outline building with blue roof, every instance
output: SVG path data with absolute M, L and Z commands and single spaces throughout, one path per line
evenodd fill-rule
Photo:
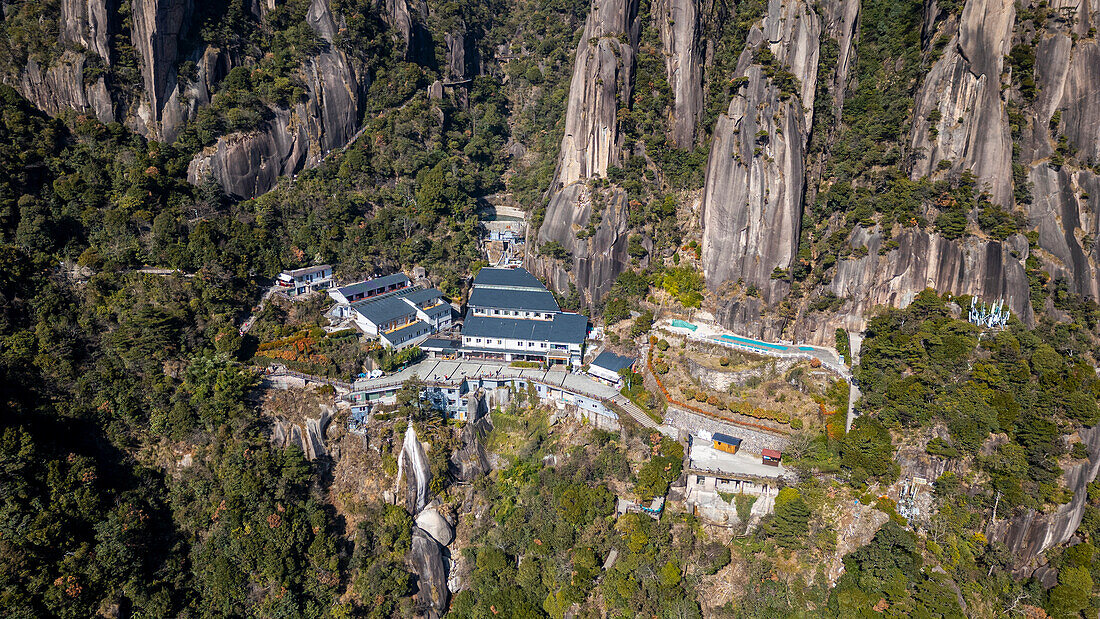
M 619 372 L 623 369 L 632 368 L 635 362 L 633 358 L 618 355 L 610 351 L 603 351 L 589 364 L 588 373 L 595 377 L 609 382 L 614 385 L 620 385 L 623 379 Z
M 351 319 L 362 332 L 370 336 L 376 336 L 383 345 L 398 349 L 417 344 L 431 334 L 452 328 L 452 306 L 443 297 L 439 289 L 410 286 L 408 277 L 402 274 L 395 274 L 330 290 L 330 296 L 338 302 L 331 312 L 334 317 Z
M 329 289 L 327 294 L 339 305 L 346 306 L 362 300 L 378 297 L 411 287 L 411 280 L 401 272 L 392 274 Z
M 580 365 L 588 329 L 588 317 L 579 314 L 562 312 L 554 297 L 537 278 L 523 268 L 486 268 L 481 269 L 475 277 L 467 305 L 460 349 L 424 348 L 430 352 L 441 355 L 455 353 L 464 358 L 477 358 L 507 361 L 537 361 L 550 364 Z

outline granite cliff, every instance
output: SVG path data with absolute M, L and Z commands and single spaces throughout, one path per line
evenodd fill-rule
M 611 283 L 626 263 L 626 194 L 618 187 L 602 190 L 589 180 L 606 178 L 608 166 L 620 164 L 622 144 L 617 115 L 619 108 L 626 105 L 631 95 L 634 60 L 639 33 L 637 0 L 612 0 L 593 3 L 577 49 L 565 120 L 565 129 L 544 223 L 537 236 L 540 243 L 559 242 L 569 254 L 566 265 L 550 259 L 535 260 L 532 265 L 535 272 L 548 278 L 557 290 L 566 290 L 573 282 L 586 301 L 594 303 L 610 288 Z M 599 220 L 596 232 L 588 238 L 578 238 L 577 234 L 594 216 Z M 602 213 L 593 213 L 597 199 L 608 205 Z

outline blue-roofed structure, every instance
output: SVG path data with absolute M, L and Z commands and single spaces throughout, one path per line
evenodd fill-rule
M 542 283 L 533 275 L 524 268 L 503 268 L 485 267 L 480 269 L 473 282 L 473 286 L 498 286 L 518 288 L 525 288 L 546 290 Z
M 471 292 L 468 302 L 468 308 L 473 309 L 476 313 L 488 315 L 502 315 L 501 312 L 526 312 L 522 314 L 513 314 L 527 318 L 542 318 L 531 314 L 553 313 L 561 311 L 552 293 L 544 289 L 540 291 L 526 290 L 515 290 L 491 287 L 477 287 Z
M 411 285 L 410 279 L 401 272 L 392 274 L 329 289 L 329 294 L 336 303 L 346 305 L 363 300 L 377 297 L 407 288 Z
M 724 451 L 732 454 L 737 452 L 742 442 L 742 439 L 721 433 L 714 433 L 712 436 L 713 445 L 714 449 Z
M 330 311 L 336 318 L 350 318 L 366 335 L 377 336 L 384 345 L 400 348 L 411 345 L 430 334 L 452 327 L 452 307 L 442 296 L 441 292 L 434 288 L 425 289 L 418 286 L 408 286 L 409 279 L 401 273 L 337 289 L 357 295 L 371 293 L 367 298 L 349 303 L 340 302 Z M 330 291 L 332 298 L 347 298 L 342 293 L 334 294 Z
M 553 295 L 531 273 L 521 268 L 483 268 L 476 275 L 468 301 L 462 334 L 461 356 L 514 361 L 541 361 L 547 363 L 565 363 L 579 367 L 588 330 L 588 317 L 578 314 L 562 312 Z
M 627 357 L 618 355 L 610 351 L 602 351 L 589 365 L 588 373 L 596 377 L 617 385 L 622 382 L 622 378 L 619 374 L 619 371 L 626 368 L 631 368 L 634 364 L 634 359 Z

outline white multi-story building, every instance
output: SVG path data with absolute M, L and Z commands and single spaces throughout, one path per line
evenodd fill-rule
M 383 345 L 398 349 L 417 344 L 429 335 L 450 328 L 452 324 L 452 309 L 450 304 L 442 298 L 441 292 L 434 288 L 426 289 L 410 285 L 409 279 L 401 273 L 330 289 L 328 294 L 338 303 L 329 313 L 338 318 L 350 318 L 363 333 L 372 336 L 377 336 Z
M 332 282 L 333 271 L 331 265 L 324 264 L 299 269 L 284 271 L 277 276 L 276 285 L 292 298 L 308 294 L 314 292 L 328 289 Z
M 549 364 L 558 363 L 580 366 L 588 323 L 587 317 L 579 314 L 562 312 L 553 296 L 533 275 L 521 268 L 482 268 L 474 280 L 463 325 L 461 347 L 455 352 L 465 358 L 484 358 L 508 361 L 541 361 Z

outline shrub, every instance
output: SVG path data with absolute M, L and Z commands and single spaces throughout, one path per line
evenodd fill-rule
M 706 401 L 709 405 L 713 406 L 717 406 L 718 405 L 720 401 L 718 397 L 714 395 L 712 395 L 708 397 Z
M 730 358 L 722 356 L 719 360 L 719 364 L 724 367 L 729 366 L 730 362 Z
M 669 344 L 666 339 L 661 339 L 655 343 L 659 350 L 664 351 L 668 350 Z M 651 340 L 656 338 L 653 336 L 651 336 Z

